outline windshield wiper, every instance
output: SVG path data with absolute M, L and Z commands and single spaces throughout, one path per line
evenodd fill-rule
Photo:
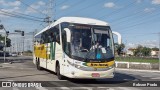
M 90 49 L 85 56 L 84 61 L 87 62 L 88 61 L 87 57 L 88 58 L 90 51 Z

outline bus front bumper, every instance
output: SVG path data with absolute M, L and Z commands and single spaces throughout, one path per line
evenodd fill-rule
M 96 79 L 109 78 L 113 78 L 114 77 L 114 73 L 115 69 L 113 68 L 110 69 L 106 71 L 84 71 L 79 69 L 69 70 L 71 71 L 67 73 L 64 75 L 70 78 L 77 78 L 90 79 Z

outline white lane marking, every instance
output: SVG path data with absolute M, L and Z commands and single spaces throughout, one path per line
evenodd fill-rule
M 71 87 L 72 90 L 77 89 L 83 89 L 92 90 L 92 87 L 84 87 L 84 86 L 79 84 L 79 85 L 73 83 L 71 84 L 77 87 Z M 91 85 L 90 84 L 90 86 L 91 86 Z
M 89 90 L 93 90 L 93 88 L 91 87 L 71 87 L 70 86 L 71 90 L 77 89 L 81 89 L 84 90 L 82 89 L 87 90 L 85 89 Z
M 56 90 L 59 89 L 72 90 L 70 88 L 66 87 L 55 87 Z
M 97 90 L 116 90 L 114 88 L 108 87 L 97 87 Z
M 151 78 L 155 78 L 160 79 L 160 77 L 159 76 L 147 75 L 141 75 L 141 77 Z
M 152 76 L 140 76 L 143 77 L 154 77 Z
M 70 90 L 79 89 L 83 89 L 92 90 L 92 88 L 90 87 L 83 87 L 83 86 L 72 83 L 73 86 L 78 86 L 76 87 L 64 87 L 64 85 L 59 85 L 61 84 L 54 82 L 50 82 L 53 84 L 59 87 L 54 87 L 57 89 L 65 89 Z
M 160 79 L 160 77 L 153 77 L 155 78 L 150 78 L 153 79 Z
M 36 89 L 41 90 L 49 90 L 44 87 L 35 87 Z
M 64 87 L 58 83 L 54 82 L 52 82 L 50 83 L 57 86 L 59 86 L 54 88 L 66 89 L 71 89 L 67 87 Z
M 58 81 L 68 81 L 66 80 L 52 80 L 53 82 Z
M 130 87 L 115 87 L 119 89 L 117 90 L 121 89 L 122 90 L 141 90 L 141 89 Z
M 20 90 L 16 87 L 13 87 L 13 90 Z
M 160 73 L 160 71 L 152 70 L 144 70 L 132 69 L 127 69 L 117 68 L 114 70 L 120 70 L 129 71 L 133 71 L 146 72 L 155 72 Z

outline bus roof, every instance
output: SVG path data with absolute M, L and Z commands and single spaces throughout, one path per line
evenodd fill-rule
M 63 22 L 76 23 L 81 24 L 94 25 L 108 26 L 110 25 L 106 22 L 99 20 L 90 18 L 78 17 L 63 17 L 59 19 L 55 22 L 54 22 L 50 25 L 45 28 L 41 31 L 35 35 L 35 36 L 43 32 L 52 27 L 57 25 L 58 24 Z

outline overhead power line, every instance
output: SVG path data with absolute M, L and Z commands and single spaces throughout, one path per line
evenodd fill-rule
M 126 31 L 124 32 L 129 31 L 133 29 L 127 30 L 126 29 L 134 27 L 142 24 L 149 23 L 151 22 L 148 21 L 151 21 L 157 18 L 156 16 L 156 18 L 154 17 L 152 18 L 150 18 L 145 21 L 139 23 L 126 27 L 123 28 L 119 31 Z M 160 13 L 157 14 L 153 16 L 155 16 L 160 14 Z M 152 23 L 156 23 L 154 22 L 153 22 Z M 159 18 L 160 18 L 160 17 L 159 16 Z
M 22 15 L 35 18 L 39 19 L 43 19 L 45 18 L 33 16 L 25 14 L 18 12 L 14 12 L 16 11 L 12 12 L 19 15 Z
M 59 3 L 58 2 L 56 6 L 59 6 L 63 4 L 69 0 L 65 0 Z
M 103 8 L 98 9 L 100 10 L 96 10 L 96 13 L 94 12 L 95 17 L 98 13 L 99 15 L 99 11 L 100 13 L 103 9 L 107 9 L 103 7 Z M 115 0 L 114 3 L 116 3 L 120 0 Z M 93 14 L 92 12 L 91 14 Z M 97 4 L 97 3 L 96 2 L 96 4 Z
M 88 5 L 88 6 L 80 8 L 81 9 L 74 11 L 78 13 L 75 14 L 82 12 L 82 11 L 92 7 L 94 7 L 99 4 L 103 3 L 102 1 L 101 3 L 97 0 L 97 2 L 93 3 L 95 4 L 91 3 Z M 72 11 L 72 13 L 73 13 L 73 12 Z
M 105 17 L 108 17 L 115 14 L 127 9 L 129 8 L 127 7 L 129 7 L 135 4 L 136 2 L 136 0 L 134 2 L 130 3 L 122 8 L 118 9 L 119 10 L 114 10 L 114 11 L 108 14 L 104 15 L 98 18 L 101 19 Z M 125 7 L 126 9 L 124 9 Z
M 29 18 L 17 16 L 8 14 L 2 14 L 4 15 L 17 18 L 20 18 L 28 20 L 36 21 L 41 22 L 45 22 L 43 21 L 37 20 Z
M 75 7 L 76 7 L 80 5 L 81 4 L 82 4 L 87 0 L 83 0 L 83 3 L 82 0 L 80 0 L 70 6 Z M 73 12 L 78 11 L 76 10 L 69 12 L 62 15 L 61 16 L 67 15 Z
M 32 7 L 30 7 L 32 6 L 25 3 L 21 0 L 17 0 L 19 1 L 26 6 L 29 7 L 37 12 L 38 12 L 46 16 L 49 16 L 47 14 L 43 13 L 43 12 L 36 9 Z
M 29 20 L 36 21 L 43 22 L 45 21 L 41 20 L 31 18 L 18 15 L 11 13 L 6 11 L 0 10 L 0 12 L 4 12 L 2 13 L 0 13 L 0 14 L 12 17 L 20 18 Z
M 130 36 L 132 35 L 126 36 L 122 37 L 124 38 L 130 38 L 141 37 L 145 36 L 159 34 L 157 33 L 147 33 L 139 35 Z
M 135 21 L 135 23 L 137 23 L 137 21 L 136 20 L 138 20 L 138 23 L 140 21 L 146 20 L 146 18 L 148 19 L 148 18 L 150 18 L 150 16 L 146 17 L 147 15 L 149 15 L 149 14 L 152 15 L 152 14 L 154 15 L 153 12 L 151 12 L 144 15 L 143 12 L 141 12 L 139 13 L 140 15 L 139 15 L 139 17 L 135 18 L 132 20 L 131 21 Z M 124 19 L 124 21 L 119 22 L 113 25 L 119 25 L 124 23 L 125 24 L 125 22 L 128 22 L 127 24 L 129 24 L 129 20 L 125 20 L 125 18 L 123 18 Z M 140 20 L 138 20 L 140 18 Z M 118 19 L 117 21 L 119 21 Z M 141 14 L 140 14 L 141 13 Z M 126 17 L 127 18 L 127 17 Z M 114 22 L 113 22 L 114 23 Z
M 146 17 L 144 16 L 148 14 L 142 14 L 139 21 L 135 21 L 136 24 L 126 27 L 124 27 L 124 29 L 133 27 L 143 24 L 148 23 L 148 21 L 151 21 L 157 18 L 158 17 L 155 17 L 160 15 L 160 13 L 158 13 L 154 14 L 153 12 L 149 13 L 153 16 L 148 16 Z M 125 21 L 122 21 L 125 22 L 127 22 L 129 20 Z M 134 20 L 138 19 L 136 18 L 137 19 L 132 19 Z M 121 23 L 119 24 L 122 24 L 122 22 Z M 154 23 L 153 21 L 152 23 Z M 158 11 L 157 10 L 157 12 L 158 12 Z M 159 16 L 159 18 L 160 18 L 160 17 Z M 138 23 L 137 24 L 137 22 L 138 22 Z M 128 23 L 127 24 L 128 26 Z M 117 25 L 116 24 L 116 26 L 117 26 Z
M 129 18 L 135 16 L 144 12 L 145 11 L 141 10 L 142 6 L 143 8 L 145 4 L 144 4 L 139 7 L 135 9 L 140 11 L 133 13 L 132 13 L 122 17 L 111 20 L 110 22 L 114 22 L 112 23 L 118 22 L 125 19 L 125 18 Z

